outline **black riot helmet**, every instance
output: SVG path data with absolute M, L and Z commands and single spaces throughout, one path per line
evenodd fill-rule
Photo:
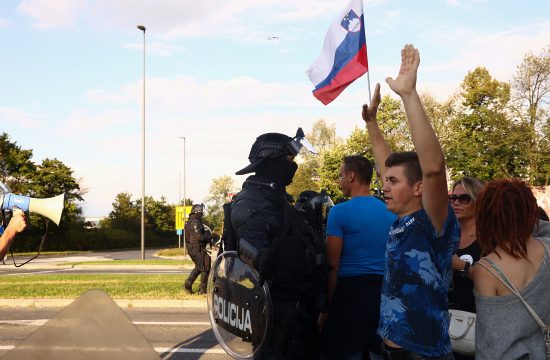
M 324 230 L 330 209 L 334 206 L 334 204 L 325 189 L 319 193 L 315 191 L 307 190 L 300 193 L 296 202 L 295 207 L 301 215 L 304 220 L 314 229 L 320 233 L 320 235 L 324 236 Z
M 204 210 L 204 204 L 193 204 L 191 210 L 190 215 L 194 214 L 201 215 L 203 214 Z
M 267 133 L 259 136 L 253 144 L 248 158 L 251 164 L 236 172 L 236 175 L 241 175 L 254 172 L 258 169 L 258 166 L 266 160 L 279 158 L 286 155 L 296 156 L 304 146 L 309 151 L 315 154 L 317 153 L 311 144 L 307 140 L 302 129 L 298 128 L 295 138 L 292 138 L 286 135 L 278 133 Z

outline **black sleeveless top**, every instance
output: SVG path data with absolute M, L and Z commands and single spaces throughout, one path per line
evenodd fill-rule
M 457 270 L 453 270 L 453 281 L 449 293 L 449 308 L 454 309 L 472 312 L 475 313 L 475 301 L 473 293 L 473 282 L 470 278 L 461 276 L 461 272 Z M 477 240 L 465 248 L 461 249 L 457 249 L 456 254 L 462 261 L 467 261 L 472 265 L 480 259 L 481 255 L 481 250 Z

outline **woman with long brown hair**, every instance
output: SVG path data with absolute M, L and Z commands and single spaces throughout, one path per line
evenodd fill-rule
M 544 339 L 541 327 L 519 296 L 528 304 L 545 324 L 550 324 L 550 255 L 547 247 L 550 243 L 550 238 L 534 238 L 531 233 L 538 222 L 538 209 L 536 201 L 531 190 L 524 182 L 517 180 L 495 180 L 488 183 L 480 193 L 476 205 L 476 213 L 477 239 L 480 245 L 483 257 L 473 269 L 472 274 L 474 282 L 477 315 L 476 326 L 476 359 L 515 359 L 546 360 Z

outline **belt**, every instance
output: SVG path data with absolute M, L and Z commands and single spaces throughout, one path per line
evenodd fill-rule
M 384 360 L 407 360 L 408 358 L 409 351 L 403 348 L 395 348 L 389 347 L 382 342 L 381 346 L 381 350 L 382 356 Z

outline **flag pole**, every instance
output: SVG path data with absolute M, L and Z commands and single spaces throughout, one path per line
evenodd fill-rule
M 370 68 L 368 68 L 367 73 L 367 78 L 368 88 L 369 98 L 368 102 L 370 106 L 370 104 L 372 97 L 371 93 L 370 76 Z M 364 21 L 363 22 L 363 30 L 365 38 L 366 40 L 366 29 L 364 25 Z M 363 13 L 362 16 L 364 20 L 364 6 L 363 1 L 363 0 L 361 0 L 362 5 L 363 9 Z M 367 48 L 368 48 L 366 45 L 365 50 L 367 53 L 367 68 L 368 66 L 368 55 Z
M 371 101 L 372 97 L 371 92 L 370 77 L 369 75 L 370 73 L 370 68 L 367 72 L 368 91 L 369 95 L 369 106 Z

